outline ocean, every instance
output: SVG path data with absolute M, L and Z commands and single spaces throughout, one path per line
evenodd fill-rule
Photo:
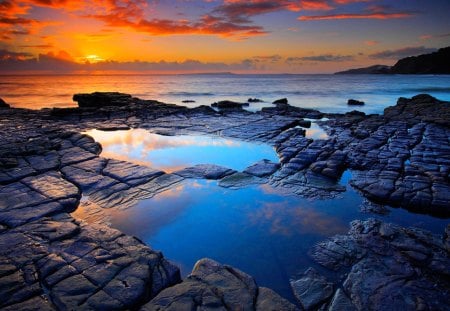
M 0 97 L 14 107 L 37 109 L 48 107 L 71 107 L 77 105 L 72 100 L 73 94 L 100 91 L 115 91 L 127 93 L 143 99 L 153 99 L 168 103 L 190 106 L 209 105 L 215 101 L 224 100 L 245 101 L 249 98 L 258 98 L 265 102 L 251 104 L 248 109 L 255 111 L 264 106 L 270 106 L 274 100 L 286 97 L 293 106 L 318 109 L 324 112 L 341 113 L 355 109 L 355 106 L 347 106 L 346 101 L 351 98 L 364 101 L 366 105 L 356 109 L 369 113 L 382 113 L 384 108 L 395 104 L 399 97 L 410 97 L 420 93 L 427 93 L 440 99 L 450 101 L 450 75 L 292 75 L 288 74 L 272 75 L 199 74 L 191 75 L 60 75 L 0 76 Z M 196 103 L 182 103 L 183 100 L 192 100 Z

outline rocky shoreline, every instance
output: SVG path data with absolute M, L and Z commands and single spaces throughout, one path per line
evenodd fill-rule
M 340 282 L 328 281 L 315 270 L 308 270 L 303 277 L 291 284 L 299 303 L 296 307 L 269 289 L 259 287 L 252 277 L 234 268 L 206 259 L 199 261 L 188 278 L 181 280 L 179 270 L 159 253 L 139 241 L 103 224 L 88 224 L 75 220 L 70 214 L 81 204 L 93 204 L 99 210 L 107 208 L 126 208 L 169 188 L 188 178 L 217 179 L 222 187 L 238 188 L 253 183 L 265 183 L 305 197 L 331 197 L 345 190 L 338 182 L 345 170 L 353 170 L 351 185 L 371 201 L 441 217 L 450 217 L 450 103 L 440 101 L 428 95 L 419 95 L 410 99 L 400 98 L 397 105 L 387 108 L 383 115 L 367 115 L 356 111 L 343 114 L 325 114 L 315 110 L 293 107 L 283 101 L 254 114 L 238 107 L 215 110 L 210 107 L 189 108 L 134 98 L 117 92 L 77 95 L 80 108 L 31 110 L 0 108 L 0 308 L 7 310 L 101 309 L 190 310 L 293 310 L 297 308 L 329 310 L 356 309 L 401 309 L 405 310 L 448 309 L 450 271 L 448 231 L 441 237 L 416 229 L 407 229 L 374 220 L 354 221 L 348 235 L 333 237 L 312 249 L 310 256 L 325 268 L 338 271 Z M 183 169 L 170 174 L 156 169 L 101 157 L 101 146 L 90 137 L 79 133 L 94 128 L 104 130 L 143 128 L 162 135 L 207 134 L 267 143 L 276 148 L 281 163 L 261 161 L 240 172 L 208 164 Z M 307 119 L 317 119 L 330 136 L 327 140 L 314 140 L 304 137 Z M 80 203 L 81 195 L 89 197 L 87 202 Z

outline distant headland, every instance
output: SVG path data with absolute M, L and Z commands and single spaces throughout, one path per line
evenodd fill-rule
M 399 60 L 394 66 L 380 65 L 374 65 L 369 67 L 346 70 L 346 71 L 337 72 L 334 74 L 450 74 L 450 47 L 446 47 L 438 50 L 438 51 L 428 54 L 424 54 L 416 56 L 407 57 Z

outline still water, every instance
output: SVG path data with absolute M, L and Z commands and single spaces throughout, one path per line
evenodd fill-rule
M 167 172 L 171 172 L 199 164 L 214 164 L 240 171 L 253 164 L 263 159 L 278 163 L 278 158 L 274 148 L 268 145 L 246 142 L 238 140 L 222 138 L 217 136 L 164 136 L 151 133 L 143 129 L 134 129 L 122 131 L 105 132 L 93 129 L 84 133 L 89 135 L 102 145 L 102 157 L 123 160 L 156 168 Z
M 332 235 L 347 233 L 349 222 L 355 219 L 378 218 L 405 226 L 416 226 L 442 235 L 448 220 L 410 213 L 405 210 L 386 207 L 387 214 L 381 215 L 361 211 L 365 199 L 348 184 L 352 173 L 347 170 L 339 181 L 347 190 L 334 199 L 308 199 L 287 193 L 268 184 L 252 185 L 236 190 L 220 187 L 216 181 L 198 180 L 186 180 L 150 199 L 144 200 L 129 209 L 102 209 L 101 216 L 97 213 L 89 213 L 90 204 L 83 204 L 73 213 L 74 217 L 90 222 L 103 221 L 127 234 L 136 236 L 155 249 L 161 250 L 166 257 L 181 267 L 183 277 L 188 274 L 197 260 L 206 257 L 234 266 L 254 276 L 260 286 L 267 286 L 293 301 L 289 280 L 304 272 L 307 267 L 312 266 L 322 269 L 309 259 L 307 252 L 316 243 Z M 104 132 L 94 130 L 87 132 L 103 145 L 102 156 L 140 162 L 158 169 L 170 171 L 195 164 L 200 158 L 200 163 L 218 164 L 240 170 L 264 158 L 277 162 L 276 154 L 269 145 L 248 145 L 236 140 L 200 136 L 172 137 L 155 135 L 143 130 Z M 313 125 L 306 133 L 313 139 L 326 139 L 326 135 L 318 124 Z M 172 164 L 177 157 L 183 158 L 182 163 Z M 204 148 L 214 150 L 217 146 L 216 152 L 203 152 Z M 221 162 L 223 157 L 229 162 Z
M 219 74 L 215 75 L 71 75 L 49 76 L 0 76 L 0 97 L 13 106 L 35 109 L 46 107 L 63 107 L 76 106 L 71 97 L 76 93 L 88 93 L 98 91 L 117 91 L 131 94 L 142 99 L 154 99 L 169 103 L 180 104 L 184 100 L 195 100 L 195 103 L 185 104 L 190 106 L 209 105 L 213 102 L 226 99 L 245 102 L 250 97 L 265 100 L 264 104 L 250 104 L 249 110 L 257 110 L 279 98 L 288 97 L 290 105 L 318 109 L 324 112 L 344 112 L 356 109 L 346 105 L 347 99 L 352 98 L 365 101 L 366 105 L 357 109 L 369 113 L 382 113 L 384 108 L 395 104 L 399 96 L 409 97 L 422 93 L 428 93 L 442 100 L 450 100 L 450 75 L 282 75 L 246 75 Z

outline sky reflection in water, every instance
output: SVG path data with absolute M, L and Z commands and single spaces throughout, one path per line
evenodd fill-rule
M 267 159 L 278 163 L 278 158 L 274 148 L 268 145 L 252 143 L 218 137 L 202 136 L 165 136 L 154 134 L 142 129 L 131 129 L 133 130 L 108 132 L 96 130 L 91 130 L 85 133 L 91 136 L 103 146 L 102 156 L 108 158 L 118 159 L 145 165 L 168 172 L 172 172 L 180 169 L 198 164 L 214 164 L 223 166 L 240 171 L 253 164 L 263 159 Z
M 153 198 L 139 202 L 135 207 L 125 210 L 104 209 L 111 226 L 127 234 L 136 236 L 155 249 L 161 250 L 166 257 L 181 267 L 183 275 L 188 274 L 197 260 L 204 257 L 208 257 L 223 263 L 232 265 L 254 276 L 260 286 L 268 286 L 288 298 L 293 299 L 289 286 L 289 280 L 302 272 L 308 267 L 314 264 L 307 255 L 308 250 L 316 243 L 330 236 L 347 232 L 349 221 L 374 217 L 406 226 L 418 226 L 441 234 L 447 222 L 424 215 L 413 214 L 401 209 L 392 209 L 388 215 L 382 216 L 361 212 L 360 207 L 364 199 L 350 187 L 338 199 L 310 200 L 292 195 L 288 195 L 266 184 L 234 190 L 219 187 L 216 181 L 194 180 L 186 180 L 175 187 L 159 194 Z M 351 175 L 347 171 L 340 183 L 346 184 Z M 77 211 L 78 215 L 83 215 L 83 211 Z

